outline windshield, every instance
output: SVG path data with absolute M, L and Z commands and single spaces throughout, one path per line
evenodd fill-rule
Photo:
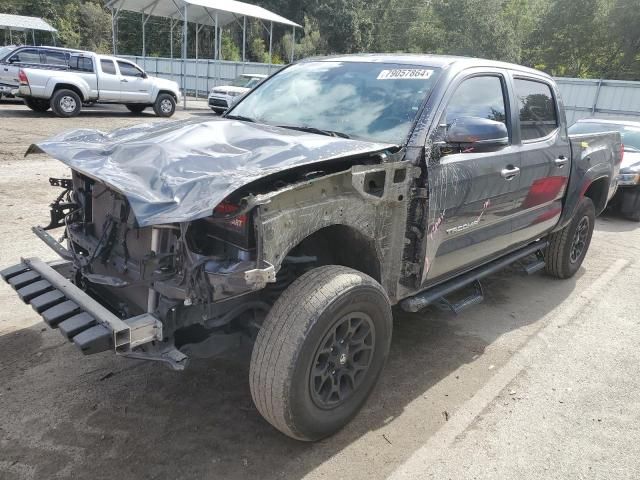
M 240 76 L 231 82 L 231 86 L 246 88 L 252 88 L 260 82 L 261 78 L 252 77 L 248 77 Z
M 401 145 L 407 137 L 422 103 L 434 85 L 439 70 L 417 66 L 364 62 L 317 61 L 300 63 L 283 70 L 260 85 L 233 108 L 229 115 L 246 118 L 273 125 L 338 132 L 345 136 Z
M 640 151 L 640 127 L 609 123 L 581 122 L 577 122 L 569 128 L 569 134 L 594 133 L 598 133 L 614 131 L 619 131 L 626 151 Z

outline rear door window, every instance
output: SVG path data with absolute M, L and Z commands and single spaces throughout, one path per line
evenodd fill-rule
M 42 51 L 44 58 L 44 63 L 48 65 L 56 65 L 63 66 L 68 65 L 68 54 L 64 52 L 59 51 L 47 50 Z
M 532 141 L 546 137 L 558 128 L 558 120 L 556 111 L 555 100 L 550 86 L 543 82 L 519 78 L 515 78 L 514 81 L 516 95 L 518 103 L 521 137 L 522 141 Z
M 111 60 L 105 59 L 101 59 L 100 61 L 102 72 L 106 74 L 115 75 L 117 74 L 114 62 Z
M 89 72 L 93 73 L 94 69 L 93 68 L 93 63 L 91 58 L 75 56 L 76 57 L 71 57 L 70 62 L 70 69 L 83 72 Z
M 19 51 L 10 57 L 9 61 L 15 63 L 22 63 L 37 64 L 41 63 L 39 50 L 34 48 L 28 48 Z

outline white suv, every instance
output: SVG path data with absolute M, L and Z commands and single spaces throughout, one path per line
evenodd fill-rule
M 268 76 L 263 74 L 242 74 L 229 85 L 215 87 L 211 89 L 208 99 L 208 103 L 211 109 L 217 113 L 223 113 L 235 103 L 239 98 L 262 82 Z

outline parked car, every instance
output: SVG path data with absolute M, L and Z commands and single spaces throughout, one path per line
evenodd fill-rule
M 132 113 L 140 113 L 150 106 L 158 116 L 169 117 L 173 115 L 176 105 L 180 98 L 180 89 L 176 82 L 147 75 L 138 65 L 123 59 L 91 53 L 72 53 L 69 59 L 69 66 L 65 68 L 49 68 L 45 65 L 24 67 L 19 70 L 19 94 L 30 109 L 41 112 L 51 108 L 56 115 L 62 117 L 71 117 L 79 114 L 84 102 L 124 104 Z
M 6 46 L 0 47 L 0 100 L 3 96 L 5 97 L 12 98 L 17 91 L 17 87 L 7 83 L 2 79 L 2 73 L 5 71 L 2 62 L 9 54 L 17 48 L 17 47 L 13 45 Z
M 69 49 L 65 48 L 44 46 L 39 47 L 31 46 L 11 46 L 0 49 L 0 90 L 7 96 L 15 96 L 19 87 L 19 72 L 20 68 L 28 66 L 47 66 L 68 67 L 70 55 L 73 53 L 81 53 L 80 50 Z
M 609 204 L 612 209 L 620 211 L 624 217 L 640 223 L 640 121 L 636 121 L 599 118 L 586 118 L 577 121 L 569 129 L 570 134 L 590 133 L 616 131 L 620 133 L 624 147 L 624 157 L 622 161 L 618 181 L 619 188 Z
M 256 408 L 276 429 L 299 440 L 316 440 L 332 434 L 352 420 L 371 393 L 389 353 L 392 329 L 392 304 L 413 313 L 437 301 L 458 312 L 483 300 L 480 279 L 514 262 L 525 261 L 529 273 L 542 269 L 555 278 L 570 278 L 579 270 L 589 247 L 595 220 L 615 190 L 621 146 L 619 133 L 569 135 L 556 84 L 547 74 L 516 65 L 472 58 L 418 55 L 361 55 L 307 60 L 284 68 L 244 96 L 223 118 L 190 120 L 124 128 L 108 134 L 85 129 L 68 132 L 30 147 L 28 153 L 45 153 L 71 167 L 72 179 L 50 179 L 57 190 L 49 226 L 33 230 L 64 259 L 56 264 L 29 257 L 1 273 L 17 294 L 86 354 L 110 350 L 126 357 L 159 361 L 183 370 L 189 358 L 219 355 L 245 341 L 254 342 L 249 382 Z M 59 243 L 46 230 L 63 227 L 65 243 Z M 462 288 L 470 289 L 464 300 L 456 301 L 447 295 Z
M 223 113 L 238 100 L 241 96 L 245 94 L 265 79 L 268 75 L 258 74 L 242 74 L 229 85 L 215 87 L 211 89 L 208 99 L 208 103 L 211 109 L 217 113 Z

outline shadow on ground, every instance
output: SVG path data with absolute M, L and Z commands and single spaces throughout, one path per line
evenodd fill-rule
M 620 212 L 607 208 L 598 219 L 595 226 L 595 230 L 615 233 L 632 231 L 640 228 L 640 223 L 623 217 Z
M 78 116 L 90 118 L 139 118 L 143 121 L 164 118 L 155 116 L 152 106 L 147 107 L 142 113 L 137 114 L 128 111 L 124 105 L 116 104 L 94 104 L 92 105 L 83 107 Z M 11 101 L 3 100 L 0 105 L 6 105 L 10 108 L 3 108 L 0 111 L 0 118 L 13 118 L 18 119 L 33 118 L 42 119 L 49 118 L 53 120 L 58 120 L 63 121 L 65 120 L 55 116 L 51 110 L 44 112 L 36 112 L 29 109 L 25 106 L 22 101 Z M 215 116 L 209 109 L 197 108 L 187 108 L 187 110 L 183 110 L 181 105 L 176 107 L 176 114 L 181 113 L 187 113 L 200 116 Z M 15 104 L 15 108 L 10 107 Z
M 460 367 L 478 358 L 499 336 L 534 323 L 566 299 L 575 288 L 576 278 L 560 282 L 541 275 L 525 277 L 515 266 L 485 281 L 486 303 L 456 316 L 431 308 L 416 315 L 395 311 L 394 334 L 390 358 L 379 384 L 362 412 L 348 427 L 334 437 L 315 444 L 297 442 L 280 434 L 262 419 L 252 403 L 248 385 L 249 347 L 227 358 L 193 362 L 187 372 L 175 373 L 160 365 L 121 359 L 107 353 L 85 358 L 56 332 L 44 329 L 42 324 L 0 337 L 0 440 L 0 465 L 11 465 L 12 472 L 34 472 L 34 478 L 105 478 L 114 479 L 173 478 L 188 479 L 219 478 L 299 479 L 369 432 L 388 426 L 413 401 Z M 405 451 L 405 459 L 414 452 Z

